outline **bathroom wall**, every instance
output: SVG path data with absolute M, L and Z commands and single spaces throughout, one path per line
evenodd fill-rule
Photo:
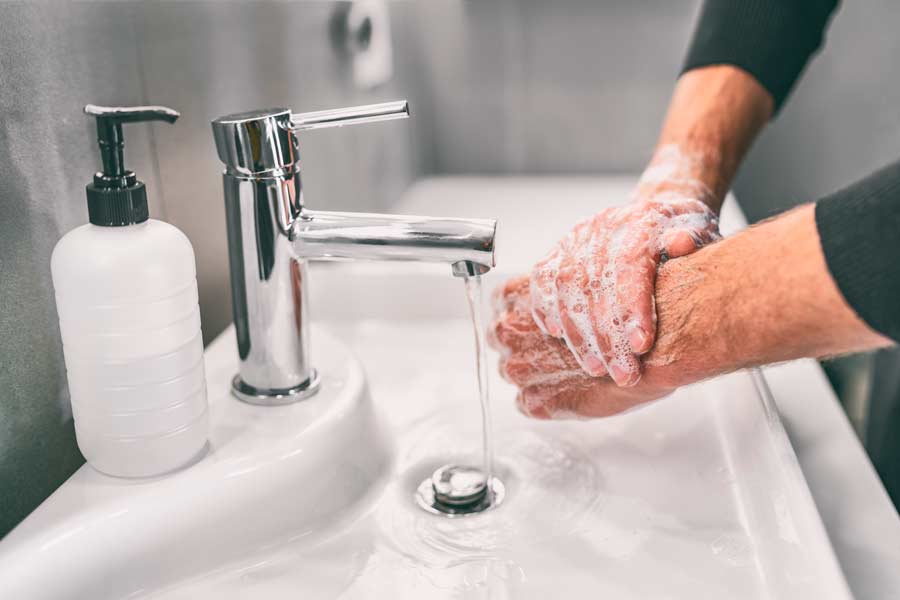
M 845 1 L 831 23 L 825 49 L 812 63 L 782 113 L 761 137 L 751 152 L 735 184 L 736 191 L 750 213 L 758 219 L 798 203 L 814 200 L 863 176 L 882 165 L 900 158 L 900 67 L 896 59 L 900 50 L 900 38 L 895 34 L 900 18 L 900 4 L 889 0 Z
M 423 60 L 422 75 L 430 101 L 425 118 L 431 124 L 434 143 L 430 145 L 429 170 L 436 173 L 538 174 L 634 172 L 648 159 L 682 58 L 697 4 L 694 0 L 630 1 L 565 0 L 553 2 L 537 0 L 496 0 L 477 2 L 434 0 L 416 4 L 417 28 Z
M 700 0 L 606 0 L 495 0 L 476 2 L 434 0 L 416 5 L 416 31 L 420 41 L 422 79 L 430 101 L 426 117 L 431 125 L 427 170 L 436 173 L 575 173 L 633 172 L 643 166 L 652 148 L 692 30 Z M 802 201 L 813 200 L 900 156 L 900 68 L 896 60 L 900 43 L 895 31 L 900 19 L 900 4 L 890 0 L 846 1 L 831 24 L 825 50 L 814 59 L 784 110 L 759 139 L 736 180 L 735 191 L 749 217 L 754 221 Z
M 145 99 L 137 52 L 133 45 L 135 8 L 125 5 L 1 4 L 0 9 L 0 537 L 10 529 L 83 462 L 75 444 L 49 266 L 51 250 L 63 233 L 88 220 L 83 189 L 98 165 L 95 148 L 96 128 L 81 110 L 88 102 L 141 103 Z M 153 141 L 145 126 L 130 127 L 127 140 L 130 166 L 140 172 L 151 191 L 151 213 L 162 214 L 157 173 L 153 160 Z

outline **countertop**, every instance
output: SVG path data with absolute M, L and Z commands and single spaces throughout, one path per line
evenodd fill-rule
M 764 372 L 818 509 L 847 581 L 857 600 L 895 599 L 900 589 L 900 518 L 820 366 L 814 360 L 801 360 L 767 368 Z

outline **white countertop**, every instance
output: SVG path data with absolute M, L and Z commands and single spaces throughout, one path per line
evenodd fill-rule
M 804 474 L 850 588 L 857 600 L 895 599 L 900 591 L 900 519 L 820 366 L 814 360 L 801 360 L 768 368 L 764 371 Z

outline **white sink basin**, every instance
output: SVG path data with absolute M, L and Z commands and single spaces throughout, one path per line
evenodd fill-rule
M 195 464 L 173 475 L 150 480 L 115 479 L 84 466 L 0 543 L 0 579 L 3 583 L 3 598 L 119 598 L 157 589 L 182 579 L 294 540 L 322 535 L 359 508 L 366 495 L 377 491 L 390 468 L 389 446 L 378 429 L 362 369 L 342 345 L 324 333 L 315 334 L 323 385 L 314 400 L 281 407 L 256 407 L 238 401 L 228 392 L 238 364 L 233 328 L 207 349 L 206 369 L 211 416 L 209 452 Z
M 759 396 L 748 374 L 736 374 L 677 392 L 675 396 L 629 415 L 595 422 L 534 422 L 513 409 L 513 388 L 492 375 L 498 472 L 508 488 L 504 504 L 481 515 L 452 520 L 426 513 L 413 503 L 413 490 L 438 464 L 480 460 L 480 417 L 476 398 L 471 326 L 463 317 L 465 293 L 445 268 L 416 265 L 344 264 L 316 268 L 312 274 L 313 310 L 328 326 L 313 331 L 313 359 L 323 376 L 322 390 L 310 400 L 287 407 L 249 407 L 229 396 L 227 387 L 237 365 L 233 331 L 228 330 L 206 350 L 213 433 L 210 452 L 186 471 L 153 481 L 116 481 L 84 467 L 0 544 L 0 576 L 4 595 L 13 598 L 340 598 L 797 598 L 846 599 L 850 596 L 771 400 Z M 431 189 L 416 189 L 400 211 L 500 217 L 509 273 L 520 270 L 579 213 L 585 215 L 621 198 L 629 183 L 624 180 L 560 185 L 441 184 Z M 554 189 L 569 202 L 552 223 L 531 218 Z M 369 386 L 357 361 L 328 331 L 343 339 L 363 361 Z M 503 279 L 500 270 L 485 279 L 489 287 Z M 517 204 L 490 206 L 492 197 Z

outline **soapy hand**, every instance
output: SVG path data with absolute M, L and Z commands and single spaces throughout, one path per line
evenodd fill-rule
M 495 318 L 487 333 L 490 344 L 500 352 L 501 375 L 518 387 L 518 405 L 524 414 L 538 418 L 593 417 L 614 415 L 662 397 L 680 387 L 736 370 L 803 357 L 830 356 L 892 345 L 892 341 L 870 328 L 847 303 L 829 271 L 822 249 L 813 205 L 806 205 L 683 258 L 669 261 L 660 267 L 655 286 L 658 329 L 653 347 L 640 358 L 643 371 L 640 381 L 631 387 L 618 386 L 611 378 L 588 376 L 561 339 L 545 335 L 532 318 L 531 284 L 526 276 L 510 280 L 494 294 Z
M 661 261 L 686 255 L 719 238 L 717 216 L 707 205 L 713 193 L 692 175 L 697 158 L 683 155 L 676 147 L 663 147 L 640 179 L 631 204 L 606 210 L 579 224 L 531 271 L 530 286 L 534 319 L 543 333 L 563 339 L 583 372 L 596 378 L 608 374 L 618 386 L 633 386 L 641 377 L 640 356 L 652 348 L 656 335 L 656 316 L 654 291 L 657 269 Z
M 518 387 L 517 406 L 527 416 L 543 419 L 555 419 L 581 417 L 604 417 L 623 412 L 666 395 L 678 384 L 656 376 L 633 387 L 619 387 L 608 378 L 598 378 L 587 375 L 562 340 L 545 335 L 532 318 L 532 306 L 528 277 L 520 277 L 509 281 L 495 292 L 493 299 L 495 319 L 488 331 L 488 343 L 501 353 L 500 371 L 503 377 Z

